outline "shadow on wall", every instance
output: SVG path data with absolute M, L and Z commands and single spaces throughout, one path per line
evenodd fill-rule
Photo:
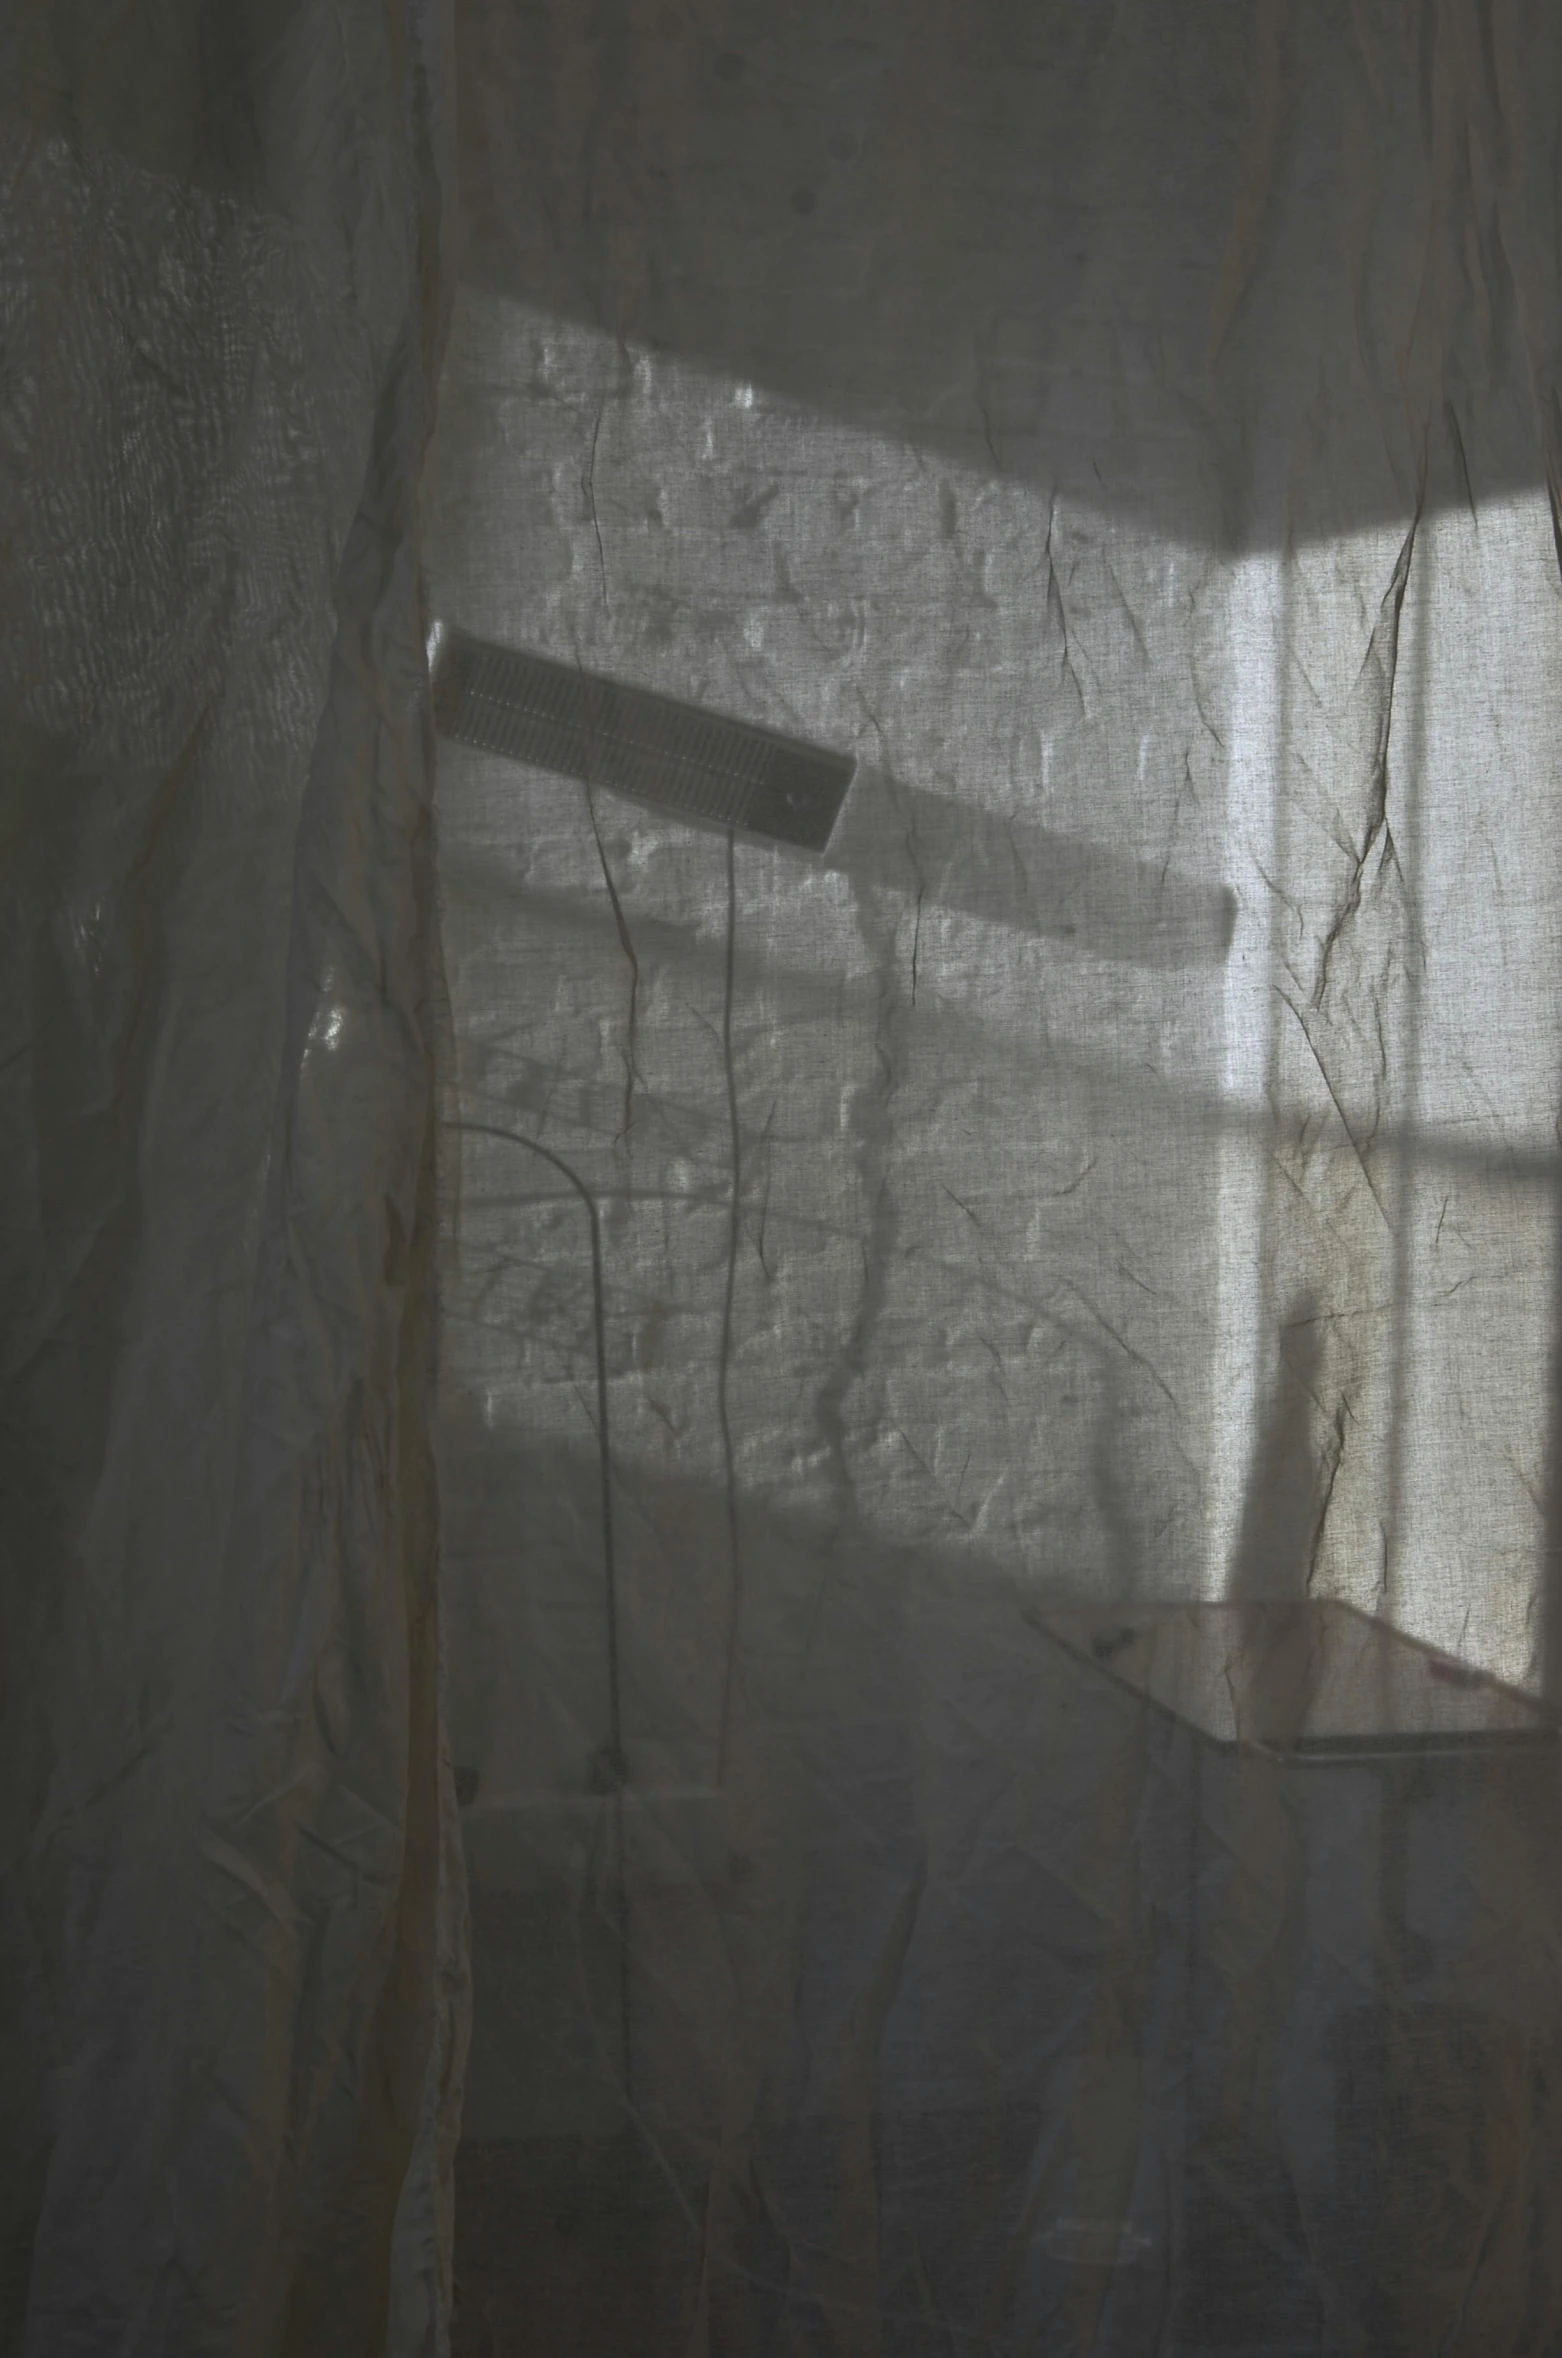
M 446 1530 L 451 1744 L 462 1767 L 478 1952 L 476 2118 L 486 2134 L 513 2134 L 552 2102 L 551 2128 L 579 2126 L 585 2096 L 555 2055 L 540 2058 L 530 2087 L 512 2061 L 560 2007 L 580 1942 L 603 1949 L 579 2030 L 633 2055 L 634 2098 L 706 2137 L 757 2042 L 786 2117 L 871 2111 L 974 2106 L 990 2088 L 997 2055 L 1012 2089 L 1034 2097 L 1073 2001 L 1037 1997 L 1091 1933 L 1100 1745 L 1096 1704 L 1063 1654 L 1022 1617 L 1018 1588 L 972 1556 L 908 1549 L 762 1512 L 744 1514 L 744 1619 L 729 1779 L 718 1788 L 714 1769 L 727 1617 L 727 1503 L 717 1487 L 629 1474 L 619 1482 L 621 1657 L 626 1790 L 618 1799 L 592 1787 L 609 1711 L 594 1467 L 588 1456 L 522 1445 L 470 1421 L 446 1433 L 443 1458 L 463 1513 Z M 616 2027 L 612 1881 L 627 1867 L 634 2031 Z M 502 1924 L 530 1909 L 528 1947 L 511 1955 Z M 1035 1847 L 1043 1837 L 1057 1874 L 1035 1883 Z M 591 2118 L 609 2121 L 617 2099 L 599 2083 Z M 629 1845 L 612 1854 L 620 1807 Z
M 1306 1609 L 1345 1431 L 1343 1405 L 1330 1424 L 1320 1397 L 1324 1353 L 1317 1298 L 1305 1290 L 1294 1297 L 1279 1330 L 1277 1375 L 1252 1465 L 1228 1592 L 1233 1600 L 1254 1610 L 1243 1618 L 1238 1654 L 1228 1668 L 1240 1721 L 1247 1735 L 1282 1754 L 1288 1752 L 1309 1715 L 1320 1666 L 1317 1631 Z M 1270 1762 L 1260 1757 L 1243 1780 L 1245 1805 L 1253 1817 L 1245 1837 L 1255 1858 L 1291 1858 L 1289 1811 Z M 1276 1614 L 1273 1606 L 1296 1608 Z
M 590 1793 L 608 1736 L 607 1602 L 602 1543 L 600 1473 L 595 1453 L 539 1442 L 485 1420 L 476 1401 L 448 1403 L 441 1432 L 451 1736 L 456 1761 L 477 1775 L 481 1790 Z M 978 1647 L 1033 1650 L 1015 1609 L 1022 1588 L 978 1547 L 909 1546 L 848 1525 L 747 1502 L 739 1509 L 744 1591 L 739 1646 L 739 1712 L 794 1731 L 825 1719 L 862 1719 L 901 1658 L 908 1609 L 967 1630 Z M 707 1783 L 712 1781 L 729 1624 L 731 1563 L 727 1498 L 718 1485 L 619 1464 L 613 1474 L 624 1746 L 632 1783 Z M 1093 1510 L 1103 1521 L 1102 1587 L 1119 1598 L 1139 1593 L 1138 1526 L 1109 1387 L 1103 1394 L 1092 1459 Z M 1024 1583 L 1024 1598 L 1078 1593 L 1080 1551 L 1059 1534 L 1052 1570 Z
M 1229 954 L 1237 915 L 1232 889 L 1178 875 L 1168 865 L 983 809 L 978 802 L 909 787 L 865 766 L 859 773 L 824 862 L 860 890 L 884 887 L 926 897 L 929 903 L 968 913 L 993 926 L 1070 943 L 1083 954 L 1157 969 L 1220 968 Z
M 1430 1809 L 1405 1912 L 1436 1935 L 1416 1991 L 1383 1994 L 1374 1949 L 1383 1902 L 1375 1770 L 1353 1762 L 1334 1784 L 1282 1790 L 1279 1761 L 1221 1769 L 1095 1661 L 1066 1653 L 1025 1621 L 1018 1589 L 967 1554 L 899 1548 L 758 1509 L 746 1515 L 745 1667 L 730 1788 L 709 1792 L 726 1602 L 726 1502 L 717 1488 L 624 1470 L 619 1483 L 628 1795 L 593 1797 L 605 1828 L 642 1780 L 704 1782 L 721 1839 L 700 1851 L 693 1808 L 663 1813 L 682 1845 L 670 1866 L 616 1889 L 609 1841 L 582 1873 L 509 1881 L 485 1871 L 475 1820 L 503 1807 L 487 1771 L 519 1781 L 518 1735 L 572 1691 L 571 1753 L 532 1765 L 585 1780 L 605 1712 L 595 1468 L 589 1455 L 530 1444 L 465 1416 L 445 1436 L 464 1519 L 448 1533 L 456 1742 L 488 1746 L 467 1830 L 474 1871 L 476 2014 L 470 2106 L 483 2168 L 517 2187 L 579 2171 L 584 2138 L 653 2154 L 672 2199 L 665 2247 L 689 2260 L 688 2299 L 704 2254 L 723 2347 L 785 2348 L 784 2330 L 823 2317 L 848 2349 L 856 2322 L 878 2319 L 896 2351 L 1080 2347 L 1079 2315 L 1108 2318 L 1096 2349 L 1152 2349 L 1165 2319 L 1171 2174 L 1190 2191 L 1179 2297 L 1224 2325 L 1238 2307 L 1258 2337 L 1284 2303 L 1310 2321 L 1293 2346 L 1319 2348 L 1317 2280 L 1354 2294 L 1384 2265 L 1393 2292 L 1429 2273 L 1421 2218 L 1389 2215 L 1412 2176 L 1383 2180 L 1381 2127 L 1400 2095 L 1373 2060 L 1388 2033 L 1417 2036 L 1415 2166 L 1454 2182 L 1472 2136 L 1496 2136 L 1550 2052 L 1511 2023 L 1550 2019 L 1549 1807 L 1528 1823 L 1500 1776 L 1485 1778 L 1477 1816 L 1461 1776 Z M 1306 1480 L 1321 1340 L 1310 1304 L 1288 1315 L 1276 1392 L 1252 1481 L 1251 1562 L 1268 1581 L 1304 1581 L 1316 1516 Z M 542 2304 L 560 2248 L 537 2229 L 522 2252 L 509 2222 L 536 2217 L 534 2193 L 491 2228 L 516 2282 L 504 2300 Z M 628 2204 L 607 2187 L 596 2298 L 623 2267 L 652 2281 Z M 1488 2164 L 1450 2210 L 1449 2250 L 1474 2251 L 1489 2229 Z M 1522 2201 L 1547 2194 L 1557 2145 L 1554 2116 L 1536 2110 Z M 1437 2281 L 1432 2332 L 1372 2342 L 1405 2355 L 1438 2345 L 1463 2287 Z M 1502 1872 L 1470 1922 L 1468 1862 L 1506 1840 Z M 560 2349 L 583 2348 L 574 2278 L 559 2287 Z M 1187 2136 L 1190 2066 L 1211 2140 L 1209 2174 Z M 1527 2261 L 1510 2253 L 1496 2268 L 1498 2309 L 1525 2292 Z M 1213 2327 L 1177 2346 L 1238 2347 Z
M 1558 293 L 1523 207 L 1521 172 L 1479 211 L 1473 154 L 1552 154 L 1559 23 L 1555 10 L 1522 5 L 1482 32 L 1483 11 L 1432 0 L 1364 0 L 1353 12 L 1148 6 L 1108 10 L 1065 0 L 702 0 L 674 16 L 614 0 L 588 11 L 463 0 L 456 10 L 467 274 L 539 311 L 592 322 L 622 345 L 687 353 L 821 411 L 916 440 L 1194 542 L 1329 536 L 1412 510 L 1429 432 L 1436 427 L 1431 501 L 1451 504 L 1545 482 L 1546 356 L 1524 351 L 1523 320 L 1554 316 Z M 1518 272 L 1517 298 L 1493 311 L 1485 290 Z
M 1324 1354 L 1319 1306 L 1311 1292 L 1300 1292 L 1292 1301 L 1278 1334 L 1279 1367 L 1250 1472 L 1228 1592 L 1234 1601 L 1260 1603 L 1300 1601 L 1310 1593 L 1328 1506 L 1343 1447 L 1344 1408 L 1330 1420 L 1320 1398 Z

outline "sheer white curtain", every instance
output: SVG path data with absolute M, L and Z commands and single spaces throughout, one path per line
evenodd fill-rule
M 1211 2347 L 1222 2285 L 1316 2346 L 1538 2348 L 1562 2307 L 1543 2227 L 1556 2174 L 1554 1793 L 1476 1752 L 1397 1786 L 1369 1745 L 1400 1732 L 1385 1669 L 1366 1746 L 1317 1779 L 1134 1686 L 1142 1622 L 1346 1603 L 1420 1641 L 1423 1694 L 1529 1734 L 1556 1681 L 1559 939 L 1558 14 L 1539 0 L 1261 0 L 718 0 L 419 6 L 15 6 L 0 28 L 0 845 L 4 1758 L 0 1768 L 0 2339 L 33 2353 L 445 2349 L 465 2014 L 462 1825 L 478 2000 L 465 2106 L 470 2330 L 590 2349 L 945 2348 Z M 856 784 L 817 859 L 433 741 L 424 653 L 432 619 L 850 752 Z M 1077 1655 L 1058 1635 L 1068 1605 L 1100 1612 Z M 572 2277 L 560 2219 L 596 2220 Z
M 460 1905 L 454 1802 L 441 1782 L 431 1465 L 434 923 L 417 503 L 443 316 L 441 204 L 450 187 L 445 30 L 435 10 L 200 5 L 9 9 L 0 30 L 0 879 L 4 1094 L 0 1548 L 4 1747 L 0 1795 L 0 2344 L 19 2353 L 433 2351 L 449 2340 L 449 2165 L 459 2073 Z
M 1249 2346 L 1311 2285 L 1297 2348 L 1513 2335 L 1556 2289 L 1520 2247 L 1552 2154 L 1546 1807 L 1485 1769 L 1407 1793 L 1363 1763 L 1302 1788 L 1260 1759 L 1198 1771 L 1143 1724 L 1109 1741 L 1110 1667 L 1153 1605 L 1251 1606 L 1225 1665 L 1233 1710 L 1263 1606 L 1340 1600 L 1434 1650 L 1405 1653 L 1429 1694 L 1552 1688 L 1559 1016 L 1555 643 L 1562 593 L 1553 523 L 1557 26 L 1537 8 L 757 8 L 713 5 L 676 29 L 629 5 L 591 20 L 476 0 L 460 14 L 465 247 L 430 494 L 432 597 L 452 625 L 851 752 L 858 777 L 822 859 L 738 841 L 455 745 L 442 749 L 441 870 L 452 1023 L 441 1415 L 455 1746 L 466 1772 L 477 1994 L 466 2156 L 485 2219 L 519 2218 L 570 2137 L 629 2140 L 695 2348 L 766 2347 L 777 2316 L 850 2347 L 931 2348 L 940 2316 L 983 2347 L 1089 2347 L 1070 2303 L 1097 2237 L 1119 2266 L 1101 2347 L 1222 2346 L 1189 2287 L 1246 2287 Z M 1212 2103 L 1202 2163 L 1284 2231 L 1179 2225 L 1179 2110 Z M 1037 1630 L 1069 1598 L 1101 1606 L 1105 1670 L 1076 1690 Z M 1369 1746 L 1394 1736 L 1389 1652 L 1362 1707 Z M 1406 2156 L 1388 2194 L 1364 2187 L 1393 2118 Z M 583 1189 L 601 1224 L 602 1320 L 596 1312 Z M 1163 2010 L 1185 1970 L 1198 2034 Z M 1229 2147 L 1227 2104 L 1268 2125 Z

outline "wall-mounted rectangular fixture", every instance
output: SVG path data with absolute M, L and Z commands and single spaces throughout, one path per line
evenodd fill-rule
M 622 793 L 684 818 L 732 828 L 816 853 L 827 847 L 855 768 L 854 759 L 694 705 L 612 681 L 556 660 L 478 640 L 452 628 L 438 630 L 433 651 L 434 712 L 438 730 L 455 741 Z

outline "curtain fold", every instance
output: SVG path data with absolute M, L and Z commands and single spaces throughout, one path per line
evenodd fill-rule
M 0 2343 L 20 2351 L 435 2351 L 448 2340 L 449 2165 L 461 2054 L 460 1870 L 442 1741 L 432 1460 L 435 926 L 418 496 L 443 332 L 450 163 L 445 27 L 434 9 L 182 6 L 13 11 L 6 27 L 0 603 L 5 1004 L 4 1772 Z

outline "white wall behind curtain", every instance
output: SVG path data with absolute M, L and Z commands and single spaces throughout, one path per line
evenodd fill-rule
M 1228 974 L 1229 1131 L 1223 1178 L 1224 1428 L 1216 1442 L 1222 1508 L 1211 1570 L 1232 1574 L 1259 1421 L 1284 1406 L 1275 1335 L 1290 1314 L 1312 1322 L 1312 1452 L 1322 1466 L 1306 1557 L 1316 1580 L 1521 1680 L 1543 1669 L 1551 1336 L 1555 1318 L 1558 942 L 1555 804 L 1557 561 L 1548 501 L 1538 492 L 1302 550 L 1239 559 L 1232 576 L 1232 870 L 1243 912 Z M 1381 758 L 1382 812 L 1367 788 Z
M 764 393 L 468 292 L 459 307 L 436 492 L 438 602 L 464 625 L 850 746 L 864 770 L 828 861 L 742 846 L 735 865 L 740 1224 L 727 1381 L 736 1488 L 756 1509 L 1056 1587 L 1130 1594 L 1339 1593 L 1521 1681 L 1541 1671 L 1556 1206 L 1557 872 L 1551 816 L 1559 587 L 1548 506 L 1538 492 L 1288 548 L 1224 554 L 1145 538 L 1084 506 L 826 422 Z M 616 1457 L 624 1479 L 725 1488 L 720 1390 L 732 1158 L 722 1052 L 726 880 L 720 841 L 452 747 L 443 840 L 460 1118 L 546 1140 L 600 1191 L 606 1218 Z M 463 1138 L 446 1382 L 488 1432 L 589 1460 L 593 1445 L 584 1226 L 566 1188 L 535 1159 L 483 1132 Z M 574 1652 L 580 1729 L 593 1723 L 595 1546 L 582 1528 L 541 1623 L 516 1624 L 529 1574 L 501 1537 L 468 1634 L 492 1696 L 512 1677 L 538 1709 L 501 1711 L 515 1743 L 544 1745 L 555 1646 Z M 694 1616 L 684 1636 L 688 1707 L 709 1724 L 718 1692 L 726 1541 L 666 1568 L 655 1611 Z M 459 1482 L 452 1562 L 465 1578 Z

